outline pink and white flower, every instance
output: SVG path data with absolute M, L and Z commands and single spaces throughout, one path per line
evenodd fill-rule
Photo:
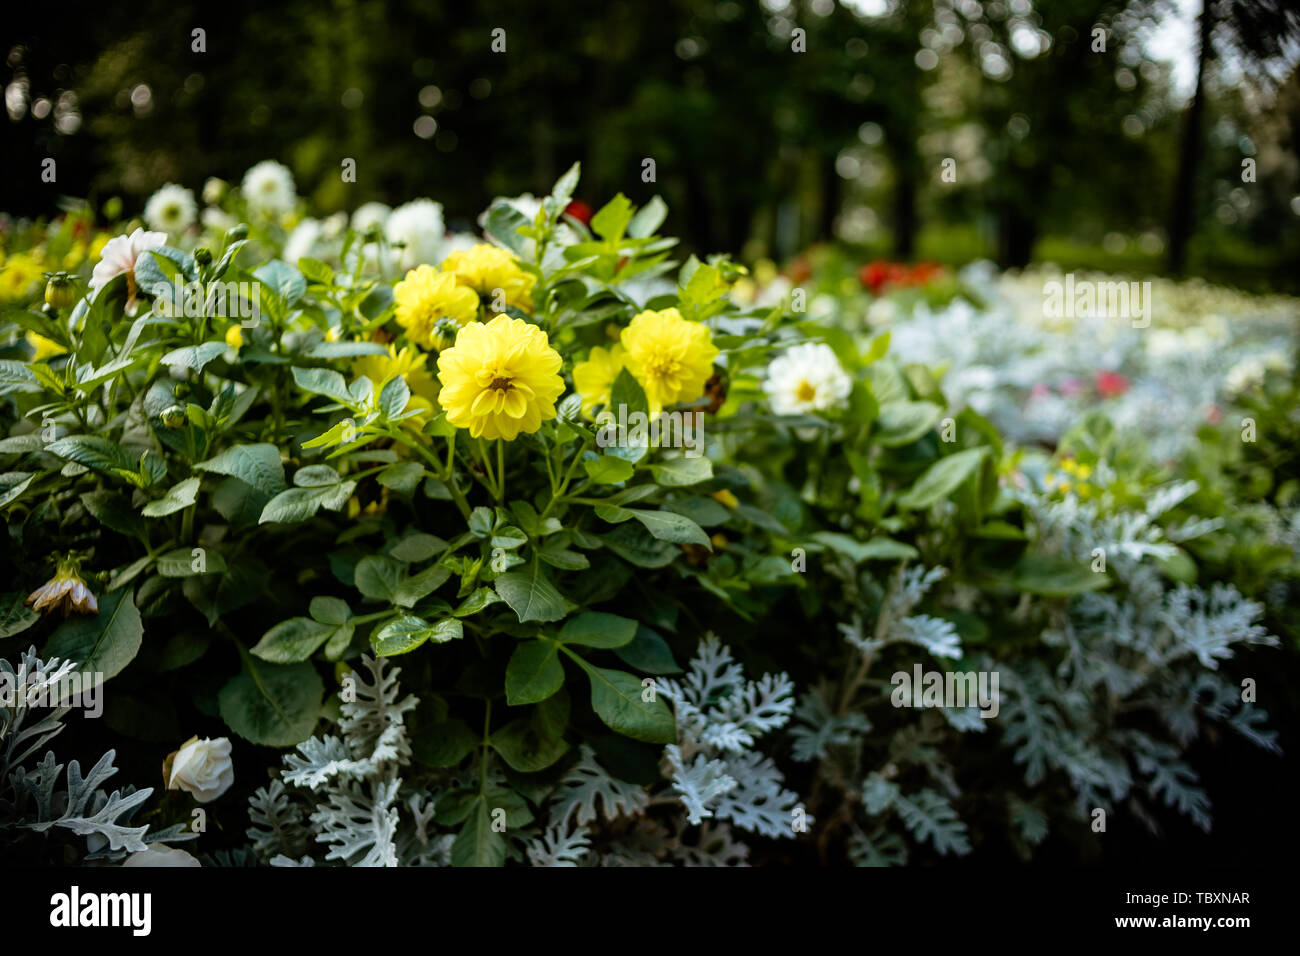
M 94 267 L 89 285 L 93 295 L 117 276 L 124 273 L 128 276 L 128 298 L 133 301 L 138 290 L 134 273 L 139 256 L 148 250 L 164 246 L 168 238 L 166 233 L 148 231 L 138 228 L 128 236 L 123 235 L 112 238 L 105 245 L 99 262 Z

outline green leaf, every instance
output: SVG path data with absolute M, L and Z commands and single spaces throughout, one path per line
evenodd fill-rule
M 159 517 L 169 515 L 195 503 L 201 481 L 200 477 L 193 477 L 179 482 L 167 491 L 163 498 L 149 502 L 143 508 L 141 513 L 146 517 Z
M 545 622 L 560 620 L 567 612 L 568 604 L 551 582 L 541 565 L 535 562 L 526 570 L 511 571 L 497 577 L 494 585 L 497 592 L 515 612 L 520 622 L 538 621 Z
M 918 553 L 914 547 L 883 536 L 874 536 L 866 542 L 862 542 L 848 535 L 836 532 L 820 531 L 812 535 L 813 540 L 847 556 L 857 564 L 867 560 L 909 560 L 917 557 Z
M 224 341 L 204 342 L 196 346 L 188 346 L 176 349 L 163 356 L 162 363 L 171 367 L 189 368 L 199 373 L 208 363 L 224 354 L 229 347 Z
M 562 736 L 545 734 L 538 721 L 527 718 L 518 718 L 492 733 L 490 740 L 491 745 L 512 769 L 524 773 L 536 773 L 551 766 L 562 757 L 569 748 Z
M 284 301 L 285 305 L 291 305 L 306 292 L 306 281 L 298 271 L 280 260 L 272 259 L 253 272 L 254 277 L 274 291 Z
M 658 483 L 665 486 L 688 486 L 711 479 L 713 475 L 712 461 L 705 456 L 674 458 L 658 464 L 651 465 L 650 469 Z
M 52 454 L 102 472 L 109 472 L 113 469 L 120 469 L 132 472 L 137 471 L 138 463 L 134 456 L 116 443 L 100 436 L 77 435 L 61 438 L 49 444 L 46 450 Z
M 349 621 L 352 615 L 349 605 L 341 599 L 329 596 L 317 596 L 312 598 L 309 608 L 310 615 L 316 622 L 337 626 L 341 625 Z
M 631 642 L 637 633 L 637 622 L 628 618 L 601 612 L 584 612 L 566 621 L 558 636 L 558 640 L 564 643 L 607 649 L 617 648 Z
M 237 478 L 254 488 L 274 497 L 287 487 L 279 449 L 274 445 L 267 443 L 254 444 L 231 446 L 212 458 L 194 465 L 195 470 L 215 473 Z
M 387 467 L 376 476 L 377 480 L 381 486 L 387 487 L 400 493 L 409 495 L 414 493 L 425 473 L 425 469 L 419 462 L 398 462 Z
M 220 716 L 234 732 L 246 740 L 262 746 L 287 748 L 310 737 L 319 716 L 324 686 L 312 663 L 278 664 L 261 662 L 247 655 L 241 655 L 243 660 L 241 673 L 226 683 L 217 695 Z
M 456 608 L 451 612 L 455 617 L 460 618 L 471 616 L 480 612 L 489 606 L 502 600 L 497 592 L 487 587 L 479 587 L 473 592 Z
M 345 504 L 355 487 L 355 481 L 346 481 L 339 484 L 321 487 L 291 488 L 279 493 L 266 504 L 259 518 L 259 523 L 275 522 L 292 523 L 306 520 L 314 515 L 322 507 L 331 510 L 338 510 Z
M 188 577 L 194 575 L 226 572 L 227 566 L 222 555 L 214 550 L 196 547 L 192 548 L 182 546 L 158 556 L 156 568 L 159 574 L 165 577 Z
M 648 415 L 649 404 L 642 387 L 627 368 L 622 368 L 611 387 L 611 395 L 610 408 L 615 410 L 621 407 L 626 408 L 626 417 L 630 423 L 633 412 L 639 412 Z
M 297 267 L 307 281 L 319 285 L 328 286 L 332 284 L 334 279 L 334 271 L 328 264 L 310 257 L 300 257 L 297 262 Z
M 322 645 L 331 638 L 337 629 L 336 625 L 324 624 L 308 618 L 296 617 L 277 624 L 265 633 L 257 645 L 251 649 L 251 653 L 267 661 L 275 663 L 293 663 L 306 660 Z
M 877 421 L 880 430 L 877 439 L 883 446 L 900 446 L 916 440 L 934 427 L 943 415 L 943 408 L 935 403 L 903 400 L 881 404 L 879 417 Z M 876 365 L 871 368 L 879 368 L 884 366 Z
M 631 478 L 635 472 L 634 465 L 630 462 L 618 457 L 603 455 L 593 460 L 589 459 L 583 460 L 583 466 L 589 478 L 594 482 L 600 484 L 612 484 L 622 482 Z
M 535 640 L 522 643 L 517 646 L 507 666 L 505 682 L 507 703 L 512 706 L 537 703 L 548 698 L 559 690 L 565 681 L 563 667 L 558 658 L 558 648 L 554 641 L 546 640 Z
M 387 623 L 372 635 L 371 644 L 378 656 L 390 656 L 406 653 L 420 646 L 432 637 L 433 628 L 427 621 L 412 615 L 403 615 Z
M 370 555 L 361 559 L 356 566 L 355 585 L 364 596 L 380 601 L 392 602 L 403 579 L 402 565 L 384 556 Z
M 19 472 L 11 472 L 0 475 L 0 507 L 7 505 L 18 498 L 28 488 L 35 477 L 35 473 Z
M 32 370 L 26 363 L 9 360 L 0 360 L 0 394 L 4 394 L 10 391 L 40 391 L 40 386 Z
M 106 489 L 81 494 L 80 501 L 90 514 L 106 527 L 121 534 L 136 537 L 142 537 L 146 534 L 145 523 L 140 516 L 131 506 L 129 498 L 121 493 Z
M 314 344 L 302 354 L 309 358 L 329 360 L 343 358 L 351 358 L 370 355 L 387 355 L 387 348 L 383 345 L 373 342 L 353 342 L 343 341 L 333 342 L 325 341 Z
M 676 674 L 682 672 L 682 668 L 678 666 L 667 643 L 656 631 L 639 623 L 633 641 L 616 648 L 615 654 L 627 664 L 644 673 L 655 675 Z
M 653 511 L 638 509 L 627 509 L 655 538 L 677 544 L 694 543 L 713 550 L 709 537 L 699 525 L 682 515 L 666 510 Z
M 401 580 L 397 586 L 391 599 L 393 604 L 408 608 L 443 584 L 450 577 L 451 572 L 448 568 L 438 565 L 434 565 L 416 574 Z
M 958 452 L 941 459 L 927 469 L 908 491 L 899 497 L 898 506 L 903 509 L 920 510 L 930 507 L 945 498 L 959 487 L 976 469 L 988 451 L 984 446 Z
M 632 238 L 645 238 L 653 235 L 666 218 L 669 208 L 659 196 L 655 196 L 639 210 L 638 210 L 627 227 L 627 235 Z
M 607 726 L 623 735 L 650 743 L 669 744 L 677 741 L 674 717 L 661 696 L 656 694 L 652 701 L 643 700 L 644 687 L 640 678 L 626 672 L 600 668 L 581 660 L 591 680 L 591 704 L 596 713 Z
M 384 385 L 380 393 L 378 404 L 380 409 L 388 419 L 394 419 L 399 417 L 405 409 L 410 399 L 410 390 L 403 378 L 399 375 L 392 378 Z
M 493 829 L 491 811 L 484 798 L 476 798 L 468 818 L 452 845 L 451 862 L 454 867 L 498 867 L 504 865 L 507 853 L 506 841 L 503 835 Z
M 421 532 L 413 532 L 406 535 L 387 550 L 389 555 L 396 559 L 404 562 L 413 563 L 427 560 L 447 549 L 447 541 L 434 535 Z
M 610 243 L 618 243 L 622 238 L 626 228 L 632 217 L 632 203 L 620 191 L 610 201 L 592 216 L 590 225 L 593 232 Z
M 305 391 L 326 396 L 346 405 L 353 405 L 353 398 L 342 375 L 335 370 L 315 368 L 302 368 L 294 366 L 291 370 L 296 384 Z
M 20 592 L 7 592 L 0 596 L 0 638 L 8 637 L 22 632 L 40 619 L 40 615 L 25 604 L 25 596 Z
M 1092 572 L 1089 561 L 1083 560 L 1077 561 L 1058 556 L 1025 553 L 1017 564 L 1014 577 L 1015 586 L 1023 591 L 1047 597 L 1063 598 L 1093 590 L 1105 588 L 1110 582 L 1105 572 Z
M 121 672 L 137 655 L 142 644 L 143 625 L 131 591 L 126 589 L 103 595 L 99 602 L 99 612 L 92 616 L 69 619 L 59 626 L 46 643 L 41 655 L 45 659 L 55 656 L 79 663 L 79 670 L 91 683 L 82 686 L 95 686 Z

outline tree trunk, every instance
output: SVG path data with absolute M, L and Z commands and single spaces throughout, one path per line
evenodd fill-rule
M 917 185 L 913 171 L 915 167 L 913 163 L 895 165 L 895 183 L 893 195 L 892 223 L 893 227 L 893 256 L 896 261 L 909 261 L 914 257 L 916 237 L 918 227 L 917 206 Z
M 1205 81 L 1208 63 L 1212 55 L 1211 37 L 1213 29 L 1212 0 L 1203 0 L 1202 10 L 1198 18 L 1199 36 L 1196 88 L 1185 119 L 1179 154 L 1179 160 L 1168 228 L 1168 269 L 1174 276 L 1181 276 L 1186 270 L 1188 244 L 1195 227 L 1196 186 L 1204 121 Z

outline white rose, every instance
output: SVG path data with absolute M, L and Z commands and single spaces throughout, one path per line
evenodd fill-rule
M 200 861 L 182 849 L 161 847 L 151 848 L 133 853 L 121 866 L 125 867 L 201 867 Z
M 180 789 L 192 794 L 199 803 L 207 803 L 220 797 L 233 784 L 233 765 L 230 757 L 231 744 L 228 738 L 206 739 L 200 740 L 197 736 L 184 743 L 174 756 L 167 785 L 168 789 Z

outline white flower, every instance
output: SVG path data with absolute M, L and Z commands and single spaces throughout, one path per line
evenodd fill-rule
M 286 241 L 282 255 L 283 260 L 288 263 L 296 265 L 299 258 L 311 255 L 322 235 L 322 224 L 319 220 L 312 218 L 306 218 L 297 225 Z
M 180 747 L 173 757 L 167 789 L 180 789 L 192 794 L 199 803 L 207 803 L 220 797 L 233 784 L 233 765 L 230 758 L 231 744 L 229 738 L 201 739 L 195 736 Z
M 828 411 L 843 406 L 846 402 L 852 387 L 852 381 L 829 346 L 821 343 L 808 343 L 794 347 L 771 363 L 763 386 L 776 413 L 782 415 L 794 415 Z
M 278 214 L 292 211 L 296 198 L 295 185 L 291 171 L 285 166 L 273 160 L 264 160 L 250 168 L 245 174 L 242 185 L 242 193 L 252 209 L 269 214 Z
M 194 224 L 194 218 L 198 208 L 194 201 L 194 194 L 183 186 L 178 186 L 174 183 L 169 183 L 149 197 L 149 201 L 144 205 L 144 220 L 152 228 L 164 232 L 183 232 Z
M 218 232 L 225 232 L 235 225 L 235 218 L 218 207 L 211 206 L 204 209 L 201 215 L 201 222 L 205 228 Z
M 167 234 L 160 232 L 147 232 L 138 228 L 128 236 L 124 235 L 115 237 L 107 242 L 102 251 L 100 260 L 94 267 L 89 285 L 92 291 L 96 292 L 119 274 L 127 273 L 134 284 L 134 270 L 138 257 L 147 250 L 160 247 L 167 243 Z M 131 296 L 133 299 L 135 289 L 131 288 Z
M 215 177 L 209 177 L 205 182 L 202 192 L 202 198 L 204 202 L 211 205 L 215 205 L 221 201 L 225 196 L 228 189 L 228 184 L 224 181 Z
M 123 862 L 122 867 L 201 867 L 200 862 L 192 855 L 181 849 L 163 847 L 151 848 L 133 853 Z
M 419 199 L 404 204 L 393 211 L 384 228 L 389 242 L 403 242 L 405 247 L 399 252 L 399 265 L 404 272 L 421 264 L 436 264 L 442 257 L 445 229 L 441 205 L 428 199 Z
M 351 226 L 354 230 L 363 233 L 372 226 L 383 228 L 388 219 L 392 209 L 384 203 L 372 201 L 363 204 L 354 211 L 351 220 Z

